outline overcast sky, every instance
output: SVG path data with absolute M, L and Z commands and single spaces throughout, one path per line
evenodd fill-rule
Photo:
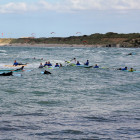
M 119 33 L 131 33 L 136 32 L 134 33 L 140 32 L 140 0 L 0 0 L 0 37 L 23 37 L 27 36 L 44 37 L 48 37 L 61 36 L 61 37 L 77 35 L 88 35 L 96 33 L 116 32 Z

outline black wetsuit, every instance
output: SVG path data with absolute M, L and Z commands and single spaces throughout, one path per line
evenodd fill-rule
M 24 66 L 23 66 L 20 68 L 13 71 L 16 71 L 23 70 Z
M 0 76 L 12 76 L 13 72 L 9 72 L 7 73 L 3 72 L 5 73 L 0 74 Z
M 44 73 L 45 74 L 51 74 L 51 72 L 45 70 Z

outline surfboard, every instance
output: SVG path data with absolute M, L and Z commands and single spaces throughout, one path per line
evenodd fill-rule
M 136 73 L 140 73 L 140 71 L 132 71 Z
M 25 72 L 29 72 L 33 70 L 20 70 L 8 69 L 1 69 L 0 72 L 12 72 L 10 71 L 15 72 L 20 72 L 24 71 Z
M 0 72 L 9 71 L 14 71 L 14 69 L 1 69 Z
M 21 77 L 22 75 L 23 74 L 19 74 L 15 73 L 17 74 L 13 73 L 13 76 Z
M 133 70 L 135 71 L 124 70 L 125 72 L 129 72 L 140 73 L 140 71 L 137 71 Z
M 11 65 L 5 65 L 5 67 L 17 67 L 28 66 L 26 65 L 19 65 L 15 66 Z
M 50 69 L 59 69 L 61 67 L 49 66 L 45 66 L 45 68 Z
M 91 65 L 87 66 L 89 65 L 75 65 L 76 67 L 80 67 L 89 68 L 94 67 Z

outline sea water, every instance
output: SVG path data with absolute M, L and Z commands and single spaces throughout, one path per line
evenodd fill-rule
M 9 67 L 5 67 L 5 65 L 12 65 L 15 59 L 17 62 L 28 63 L 24 70 L 30 70 L 32 71 L 16 72 L 16 74 L 21 74 L 21 76 L 0 76 L 0 139 L 5 140 L 9 139 L 16 140 L 38 140 L 57 139 L 88 140 L 140 140 L 140 73 L 127 72 L 116 70 L 119 68 L 127 66 L 129 68 L 133 67 L 135 69 L 140 71 L 140 48 L 88 48 L 49 47 L 51 48 L 43 47 L 37 47 L 0 47 L 0 69 L 9 69 Z M 99 64 L 100 69 L 66 66 L 65 61 L 70 60 L 75 57 L 82 64 L 88 60 L 91 65 Z M 54 66 L 57 62 L 65 66 L 58 69 L 46 69 L 48 68 L 38 69 L 40 63 L 44 63 L 49 60 Z M 45 75 L 40 72 L 46 70 L 51 71 L 52 75 Z M 135 55 L 128 55 L 126 54 L 134 52 Z

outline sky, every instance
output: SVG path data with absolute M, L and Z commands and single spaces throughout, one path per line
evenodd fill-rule
M 33 36 L 38 38 L 41 37 L 65 37 L 83 35 L 88 35 L 96 33 L 105 33 L 109 32 L 124 33 L 140 33 L 140 0 L 0 0 L 0 38 L 11 38 L 28 37 Z

